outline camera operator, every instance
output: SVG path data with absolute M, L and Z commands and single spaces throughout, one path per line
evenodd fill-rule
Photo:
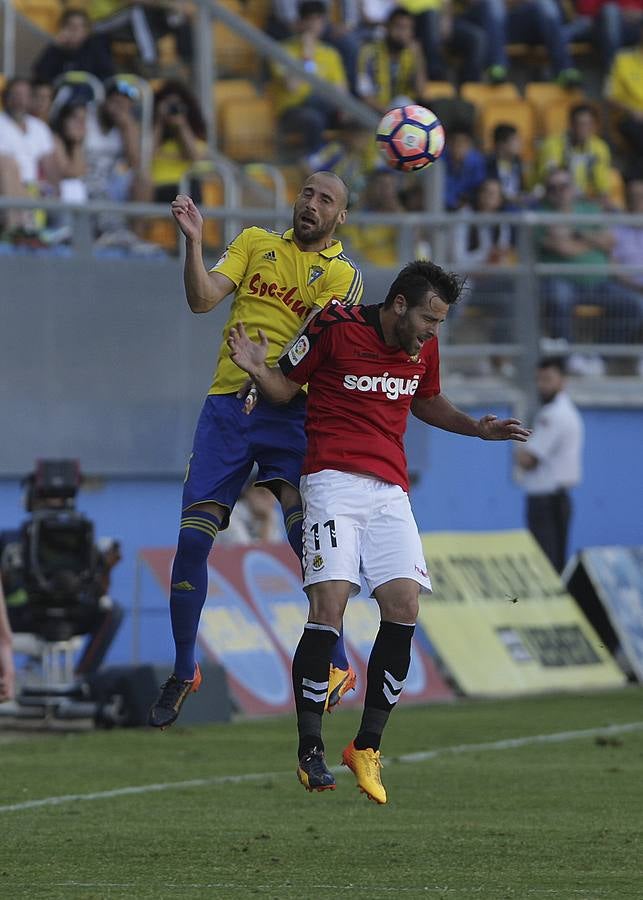
M 0 532 L 0 574 L 5 593 L 9 624 L 14 632 L 33 633 L 50 641 L 66 640 L 75 635 L 87 635 L 88 639 L 75 669 L 77 675 L 97 672 L 123 619 L 123 609 L 108 596 L 111 570 L 121 558 L 118 541 L 102 540 L 95 544 L 92 523 L 76 511 L 74 503 L 80 480 L 77 463 L 65 461 L 40 461 L 35 472 L 26 478 L 25 507 L 32 515 L 19 529 Z
M 155 202 L 170 202 L 176 197 L 183 176 L 198 164 L 209 159 L 205 122 L 196 98 L 188 88 L 179 81 L 169 80 L 156 92 L 154 100 L 154 146 L 151 167 L 151 176 Z
M 15 674 L 12 643 L 12 634 L 8 619 L 2 587 L 0 581 L 0 703 L 14 698 L 15 690 Z

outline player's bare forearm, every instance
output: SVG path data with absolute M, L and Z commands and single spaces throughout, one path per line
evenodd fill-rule
M 253 381 L 261 395 L 274 404 L 284 404 L 290 402 L 301 389 L 301 386 L 289 380 L 278 367 L 273 368 L 268 366 L 264 363 L 260 369 L 252 374 Z
M 231 328 L 227 339 L 227 343 L 230 349 L 230 357 L 235 364 L 250 376 L 260 393 L 271 402 L 276 404 L 287 403 L 295 396 L 300 389 L 300 385 L 288 379 L 278 367 L 274 368 L 269 367 L 265 362 L 268 350 L 269 343 L 264 331 L 258 330 L 259 342 L 255 342 L 250 339 L 242 323 L 238 323 L 236 327 Z
M 411 407 L 412 413 L 423 422 L 446 431 L 467 436 L 478 437 L 484 440 L 512 440 L 525 443 L 531 432 L 524 428 L 519 420 L 511 418 L 501 419 L 494 415 L 490 414 L 484 416 L 477 421 L 456 407 L 441 393 L 432 398 L 414 398 Z
M 202 246 L 200 242 L 187 238 L 186 243 L 186 255 L 184 269 L 184 282 L 187 301 L 193 313 L 204 313 L 208 312 L 218 305 L 230 291 L 234 289 L 234 283 L 224 275 L 214 272 L 208 272 L 203 262 L 202 253 Z
M 410 408 L 415 417 L 428 424 L 446 431 L 474 437 L 480 437 L 479 422 L 457 408 L 441 393 L 431 398 L 415 397 Z

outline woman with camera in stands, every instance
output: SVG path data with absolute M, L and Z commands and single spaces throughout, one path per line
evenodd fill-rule
M 177 195 L 182 178 L 200 162 L 208 161 L 209 153 L 206 137 L 205 123 L 196 98 L 185 85 L 178 81 L 168 81 L 155 93 L 154 116 L 154 146 L 151 167 L 151 176 L 155 202 L 171 202 Z M 197 203 L 198 198 L 191 194 Z

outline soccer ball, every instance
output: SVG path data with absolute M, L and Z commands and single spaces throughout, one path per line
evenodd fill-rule
M 445 141 L 444 129 L 440 121 L 432 111 L 419 105 L 410 105 L 389 110 L 379 123 L 376 134 L 377 145 L 386 163 L 394 169 L 405 171 L 417 171 L 435 162 L 443 152 Z

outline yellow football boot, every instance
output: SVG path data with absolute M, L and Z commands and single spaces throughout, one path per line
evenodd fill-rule
M 344 695 L 350 690 L 355 690 L 356 680 L 356 674 L 350 665 L 348 669 L 341 669 L 331 664 L 329 674 L 329 685 L 324 710 L 330 713 L 339 703 Z
M 355 748 L 353 741 L 344 750 L 342 754 L 342 764 L 350 768 L 356 777 L 358 786 L 361 792 L 366 794 L 370 799 L 380 804 L 386 804 L 387 800 L 386 791 L 381 781 L 380 772 L 382 765 L 380 758 L 380 750 L 376 751 L 371 748 L 360 750 Z

